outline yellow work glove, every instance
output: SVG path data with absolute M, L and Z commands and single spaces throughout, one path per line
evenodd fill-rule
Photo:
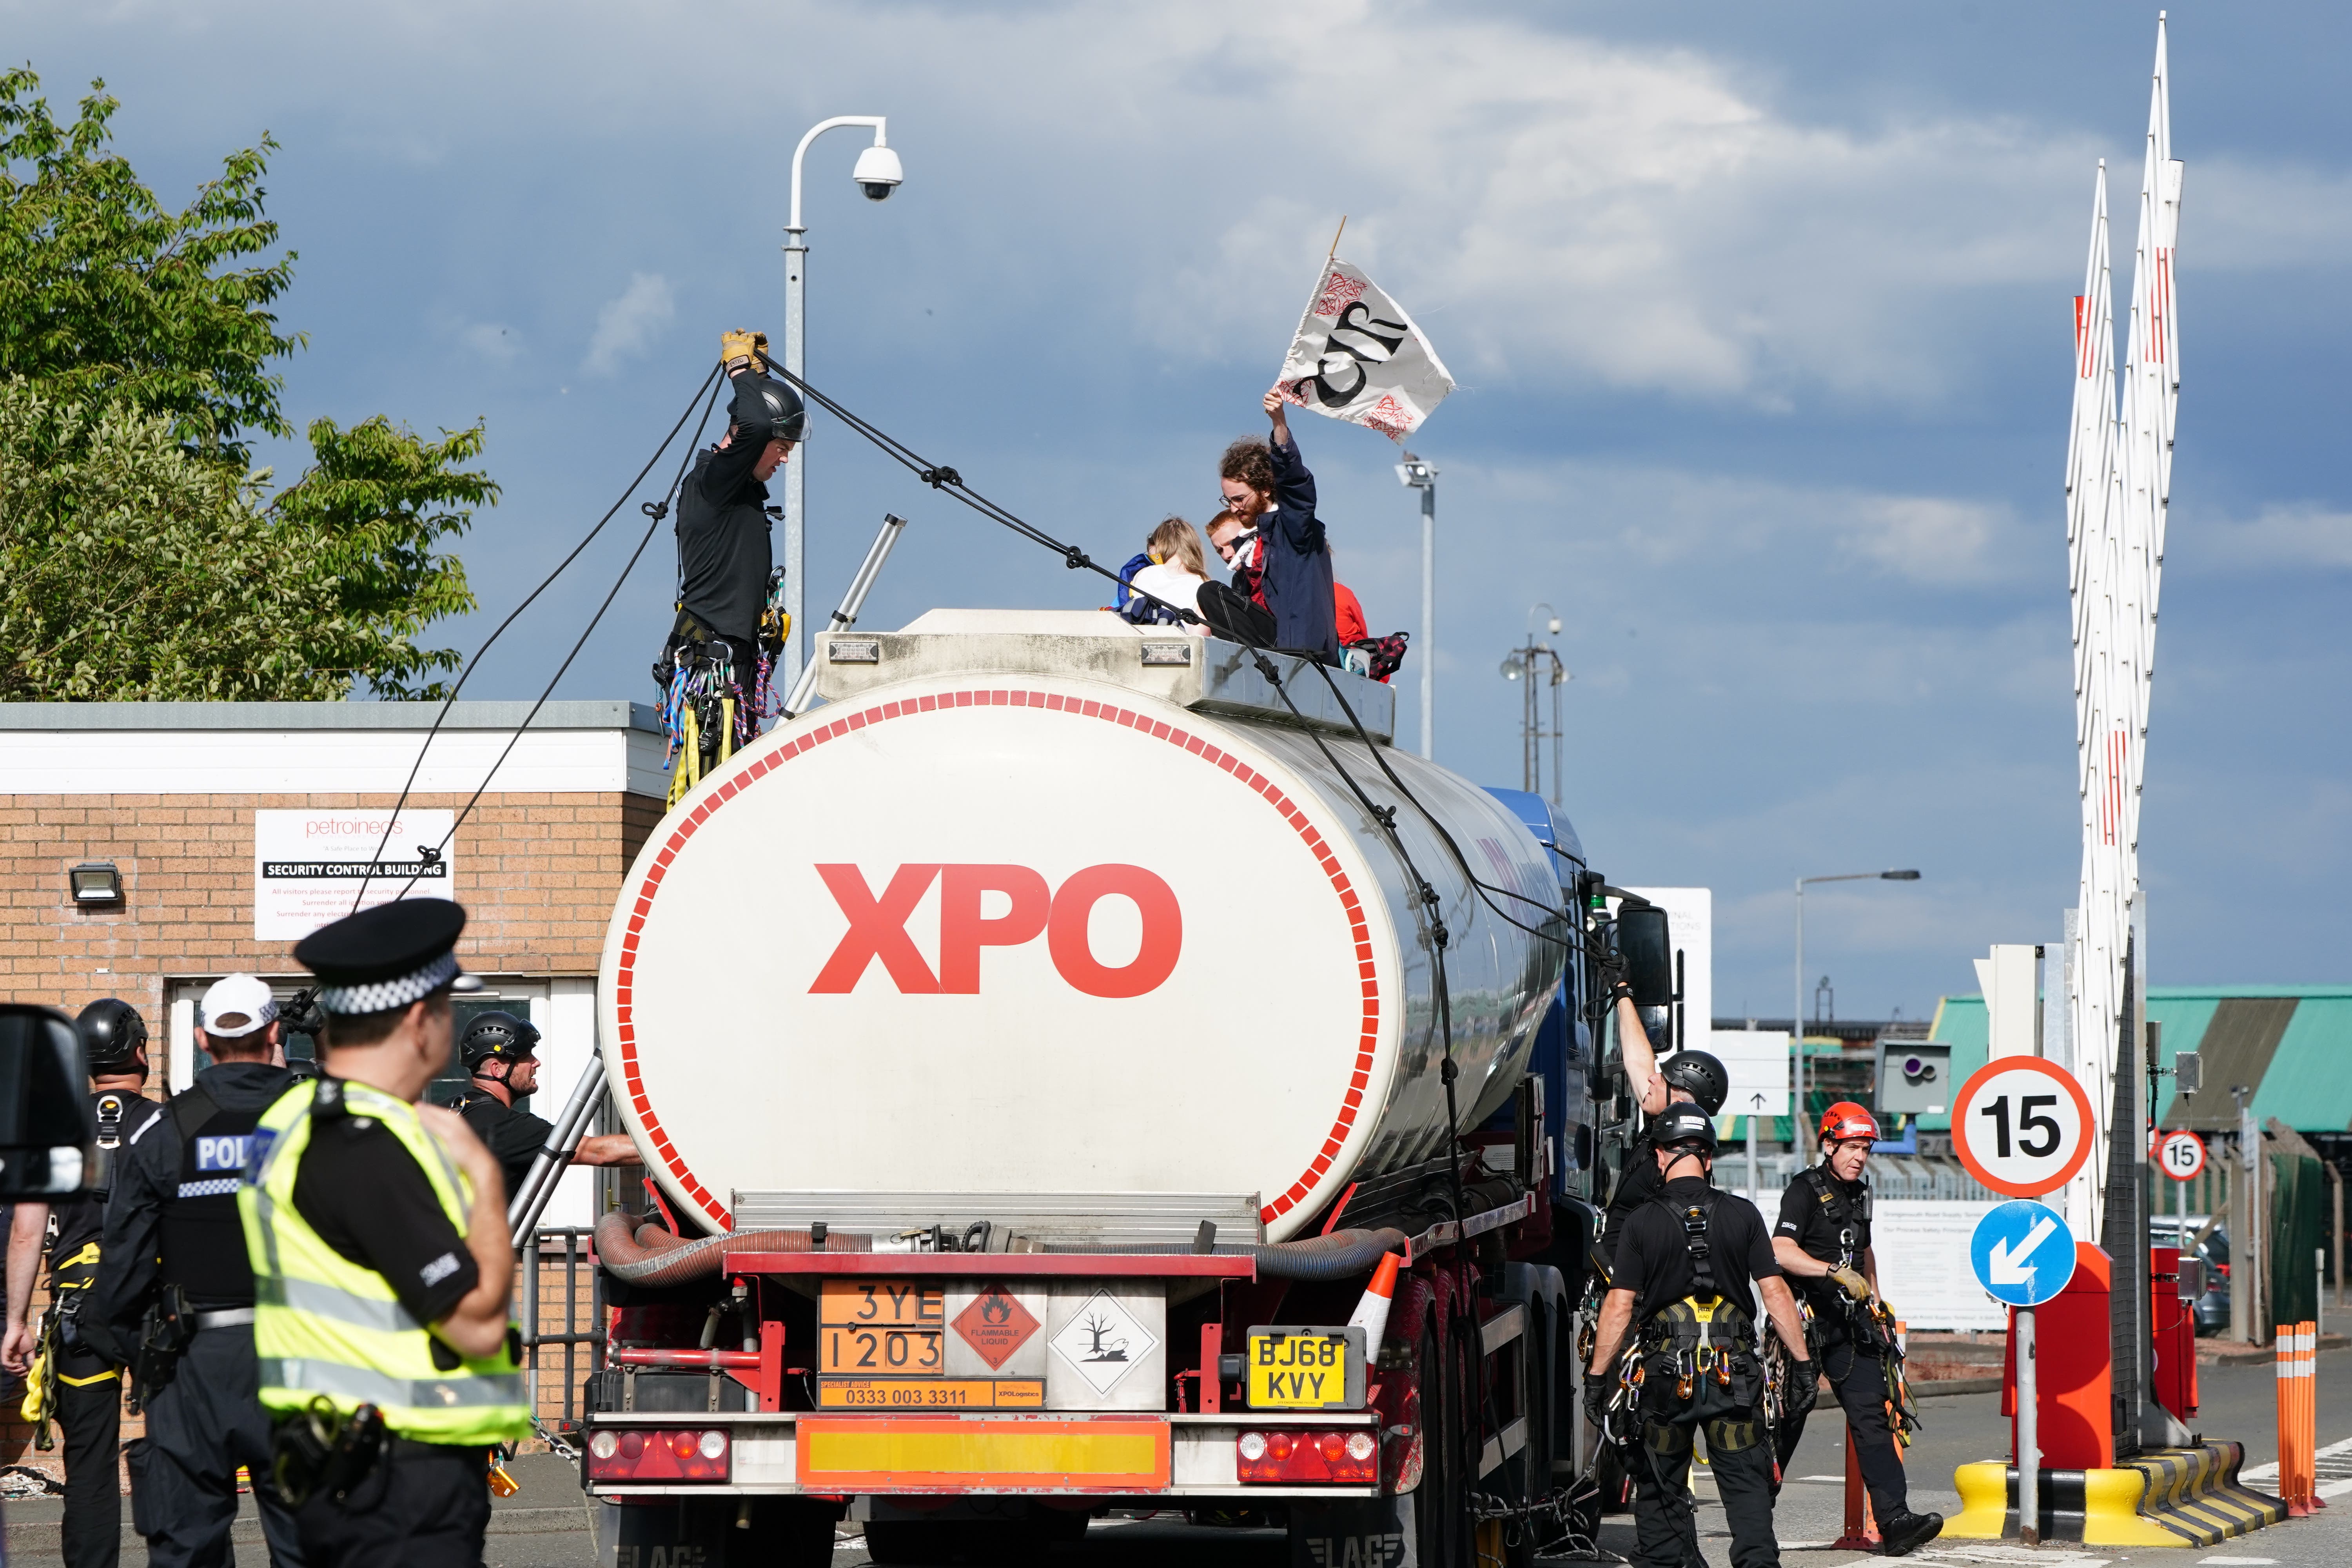
M 754 366 L 753 354 L 764 342 L 763 335 L 738 330 L 731 330 L 722 333 L 721 351 L 723 370 L 730 375 Z
M 1840 1267 L 1831 1270 L 1827 1277 L 1847 1293 L 1852 1300 L 1858 1303 L 1866 1303 L 1872 1295 L 1871 1288 L 1864 1277 L 1851 1267 Z

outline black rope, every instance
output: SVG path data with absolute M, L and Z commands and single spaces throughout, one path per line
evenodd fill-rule
M 1207 625 L 1196 610 L 1171 603 L 1120 579 L 1117 573 L 1093 561 L 1080 547 L 1063 542 L 970 488 L 954 467 L 933 463 L 819 389 L 762 356 L 768 369 L 797 388 L 807 399 L 834 415 L 927 484 L 1044 548 L 1061 555 L 1069 570 L 1089 570 L 1173 616 L 1181 624 Z M 1308 658 L 1332 689 L 1349 722 L 1396 791 L 1434 828 L 1465 878 L 1496 917 L 1533 938 L 1573 950 L 1582 945 L 1516 919 L 1494 901 L 1496 893 L 1563 918 L 1567 911 L 1518 891 L 1485 881 L 1475 871 L 1451 836 L 1390 766 L 1321 660 Z M 1272 646 L 1251 639 L 1239 628 L 1217 627 L 1219 634 L 1232 637 L 1263 656 Z M 1324 754 L 1369 810 L 1375 810 L 1342 764 L 1324 748 Z M 1286 708 L 1312 733 L 1313 727 L 1278 682 L 1273 681 Z
M 661 501 L 642 503 L 641 510 L 648 519 L 646 530 L 598 609 L 512 735 L 464 807 L 455 816 L 451 826 L 426 864 L 438 858 L 439 852 L 445 849 L 495 777 L 498 772 L 572 663 L 624 585 L 669 510 L 671 500 L 677 496 L 699 444 L 701 428 L 706 426 L 723 384 L 712 387 L 694 441 L 689 443 L 677 472 Z M 399 896 L 404 898 L 424 872 L 421 866 L 419 871 L 404 884 Z M 666 450 L 678 432 L 674 428 L 669 438 L 665 440 L 662 450 Z
M 355 892 L 352 912 L 356 912 L 400 813 L 410 795 L 422 763 L 457 698 L 484 656 L 517 618 L 576 560 L 627 501 L 677 437 L 719 371 L 716 365 L 692 396 L 671 432 L 629 485 L 586 535 L 502 621 L 467 662 L 435 718 L 386 823 L 385 829 Z M 417 878 L 412 877 L 408 885 L 413 887 Z

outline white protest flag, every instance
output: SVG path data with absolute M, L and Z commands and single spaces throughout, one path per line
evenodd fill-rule
M 1328 260 L 1305 313 L 1277 380 L 1284 398 L 1326 416 L 1364 426 L 1400 442 L 1415 430 L 1456 384 L 1405 310 L 1359 269 L 1335 257 Z

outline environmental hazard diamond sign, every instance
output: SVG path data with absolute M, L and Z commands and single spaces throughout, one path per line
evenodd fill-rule
M 1158 1344 L 1157 1338 L 1120 1303 L 1105 1292 L 1097 1291 L 1072 1316 L 1066 1325 L 1049 1342 L 1098 1393 L 1106 1394 Z
M 1041 1326 L 1037 1319 L 1001 1285 L 987 1286 L 951 1322 L 954 1330 L 992 1370 L 1000 1370 Z

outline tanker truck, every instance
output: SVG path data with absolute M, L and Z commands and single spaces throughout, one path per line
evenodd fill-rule
M 1286 1526 L 1312 1561 L 1469 1565 L 1480 1547 L 1523 1561 L 1563 1526 L 1562 1497 L 1586 1456 L 1573 1349 L 1591 1220 L 1629 1111 L 1607 1042 L 1582 1005 L 1612 924 L 1575 832 L 1534 795 L 1489 792 L 1391 744 L 1393 692 L 1372 680 L 1103 613 L 936 610 L 898 632 L 817 637 L 820 706 L 773 729 L 709 773 L 652 831 L 619 894 L 603 956 L 601 1053 L 614 1107 L 647 1164 L 646 1204 L 605 1213 L 595 1232 L 609 1347 L 586 1392 L 581 1464 L 614 1567 L 828 1561 L 837 1520 L 855 1520 L 877 1563 L 1034 1552 L 1122 1510 Z

